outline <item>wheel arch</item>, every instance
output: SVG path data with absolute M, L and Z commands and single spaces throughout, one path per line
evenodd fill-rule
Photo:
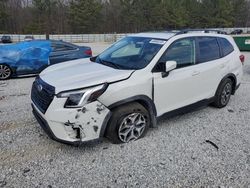
M 15 73 L 16 68 L 11 64 L 13 63 L 0 62 L 0 65 L 5 65 L 9 67 L 11 69 L 12 73 Z
M 119 106 L 125 105 L 132 102 L 137 102 L 144 106 L 148 111 L 150 115 L 151 122 L 150 127 L 156 127 L 156 121 L 157 113 L 155 105 L 152 99 L 145 95 L 137 95 L 139 96 L 134 96 L 114 103 L 108 106 L 108 107 L 111 111 L 115 108 Z
M 10 68 L 11 72 L 11 76 L 10 77 L 14 76 L 12 75 L 15 74 L 15 68 L 13 68 L 10 64 L 2 62 L 0 62 L 0 65 L 4 65 Z
M 228 74 L 222 78 L 222 79 L 217 88 L 216 93 L 218 89 L 221 84 L 224 80 L 229 78 L 232 82 L 233 84 L 232 96 L 233 94 L 234 96 L 237 86 L 237 80 L 236 76 L 232 73 L 230 73 Z

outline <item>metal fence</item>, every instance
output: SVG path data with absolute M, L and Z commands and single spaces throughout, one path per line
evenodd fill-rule
M 76 43 L 86 43 L 105 42 L 114 42 L 128 35 L 129 34 L 68 34 L 64 35 L 49 35 L 49 38 L 52 40 L 62 40 L 67 42 Z M 24 41 L 25 37 L 26 36 L 32 36 L 36 39 L 46 39 L 46 35 L 23 35 L 9 34 L 4 34 L 10 36 L 12 37 L 13 42 L 17 42 Z M 4 35 L 2 34 L 0 34 L 0 38 Z
M 71 35 L 50 35 L 50 39 L 55 40 L 64 40 L 64 41 L 77 43 L 78 42 L 86 43 L 103 42 L 114 42 L 124 37 L 129 34 L 73 34 Z
M 25 36 L 26 36 L 28 35 L 23 35 L 13 34 L 3 34 L 9 36 L 11 37 L 13 42 L 17 42 L 24 41 Z M 46 39 L 46 35 L 29 35 L 30 36 L 34 36 L 35 39 Z M 0 38 L 4 35 L 2 34 L 0 34 Z
M 106 42 L 114 42 L 130 34 L 121 33 L 117 34 L 115 33 L 113 34 L 75 34 L 55 35 L 49 35 L 50 39 L 55 40 L 61 40 L 73 43 L 87 43 Z M 244 33 L 250 33 L 250 28 L 210 28 L 212 29 L 216 29 L 225 31 L 228 33 L 229 33 L 236 29 L 242 29 Z M 8 34 L 4 34 L 11 36 L 13 42 L 17 42 L 24 41 L 26 35 Z M 36 39 L 46 39 L 46 35 L 30 35 L 28 36 L 32 36 Z M 2 34 L 0 34 L 0 38 L 4 35 Z

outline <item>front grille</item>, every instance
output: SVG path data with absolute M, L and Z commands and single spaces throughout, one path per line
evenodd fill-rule
M 55 87 L 52 86 L 43 81 L 39 76 L 33 83 L 32 88 L 31 94 L 31 98 L 33 102 L 42 113 L 45 113 L 47 110 L 49 106 L 53 99 L 55 92 Z

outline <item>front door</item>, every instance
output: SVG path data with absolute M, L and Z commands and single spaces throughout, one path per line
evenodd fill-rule
M 169 75 L 165 78 L 161 72 L 157 72 L 153 73 L 154 81 L 154 100 L 157 110 L 159 116 L 165 113 L 199 101 L 201 99 L 199 93 L 201 93 L 201 86 L 203 82 L 201 80 L 199 67 L 196 63 L 196 42 L 195 38 L 185 38 L 176 41 L 171 45 L 164 54 L 159 61 L 159 63 L 170 61 L 177 61 L 177 68 L 169 73 Z

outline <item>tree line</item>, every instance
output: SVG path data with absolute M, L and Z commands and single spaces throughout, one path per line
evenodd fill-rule
M 0 33 L 31 34 L 44 34 L 87 33 L 122 33 L 147 31 L 180 29 L 187 28 L 244 27 L 250 26 L 250 4 L 249 0 L 0 0 Z

